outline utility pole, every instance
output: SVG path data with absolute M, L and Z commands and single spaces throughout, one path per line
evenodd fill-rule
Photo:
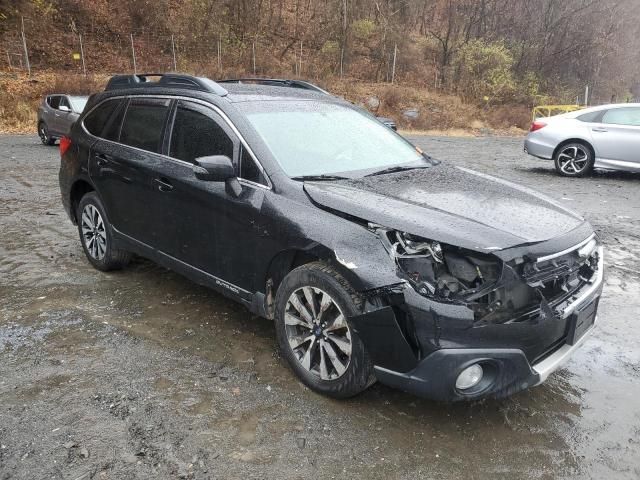
M 303 40 L 301 40 L 300 45 L 300 62 L 299 71 L 299 75 L 302 76 L 302 64 L 303 46 Z
M 26 65 L 28 71 L 28 75 L 31 76 L 31 72 L 29 59 L 28 54 L 26 39 L 24 28 L 24 18 L 22 15 L 21 20 L 21 33 L 24 52 Z
M 220 72 L 222 69 L 221 54 L 222 48 L 221 35 L 219 35 L 217 48 L 218 58 L 218 68 Z
M 133 34 L 130 34 L 131 45 L 132 53 L 133 64 L 134 70 L 134 74 L 138 75 L 137 74 L 137 67 L 136 60 L 134 43 L 133 38 Z
M 83 44 L 82 39 L 82 35 L 80 34 L 78 34 L 79 38 L 80 50 L 82 63 L 83 71 L 84 76 L 86 77 L 87 73 L 86 72 L 86 67 L 84 55 Z
M 396 66 L 397 48 L 397 44 L 395 44 L 394 49 L 393 60 L 392 73 L 391 77 L 391 81 L 392 85 L 394 83 Z
M 255 44 L 255 40 L 252 44 L 252 48 L 253 64 L 253 71 L 254 77 L 256 74 L 256 59 Z
M 589 87 L 590 86 L 586 85 L 585 90 L 585 97 L 584 102 L 585 100 L 585 106 L 588 106 L 589 104 Z
M 174 36 L 172 33 L 171 37 L 171 41 L 172 49 L 173 60 L 174 72 L 177 71 L 177 65 L 175 47 Z
M 344 55 L 344 48 L 343 46 L 341 50 L 340 63 L 340 77 L 343 78 L 343 73 Z
M 9 52 L 7 50 L 7 56 L 9 68 L 10 70 L 14 69 L 12 67 L 11 57 Z

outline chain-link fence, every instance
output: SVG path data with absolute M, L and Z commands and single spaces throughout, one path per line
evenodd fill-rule
M 311 40 L 296 41 L 285 47 L 277 47 L 264 38 L 246 38 L 241 41 L 223 34 L 210 33 L 206 40 L 195 39 L 188 35 L 160 34 L 151 31 L 125 34 L 71 31 L 63 34 L 58 33 L 55 39 L 42 38 L 38 33 L 28 30 L 4 35 L 3 42 L 5 69 L 12 71 L 63 71 L 82 74 L 100 74 L 120 72 L 157 73 L 172 71 L 182 71 L 208 75 L 216 78 L 243 75 L 321 78 L 328 76 L 347 76 L 351 73 L 345 59 L 345 52 L 337 45 L 322 46 L 314 45 Z M 393 83 L 401 66 L 400 52 L 395 45 L 391 45 L 384 57 L 382 69 L 377 68 L 379 80 Z

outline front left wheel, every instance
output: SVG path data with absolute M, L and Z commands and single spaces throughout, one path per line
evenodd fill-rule
M 349 323 L 349 317 L 361 313 L 361 299 L 344 278 L 330 266 L 315 261 L 294 269 L 283 280 L 277 291 L 275 302 L 275 314 L 276 334 L 281 351 L 291 367 L 304 384 L 314 391 L 336 398 L 347 398 L 362 392 L 375 381 L 372 364 L 362 342 Z
M 111 227 L 100 199 L 95 192 L 89 192 L 83 196 L 78 205 L 76 216 L 80 238 L 84 252 L 92 265 L 99 270 L 106 271 L 120 269 L 126 266 L 130 262 L 131 253 L 115 247 L 113 240 Z

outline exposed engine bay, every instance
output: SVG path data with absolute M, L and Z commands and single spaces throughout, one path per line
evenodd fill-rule
M 598 261 L 595 239 L 582 248 L 551 259 L 539 259 L 519 258 L 505 263 L 498 257 L 444 244 L 405 233 L 376 226 L 372 226 L 378 233 L 397 266 L 399 276 L 407 281 L 415 291 L 424 296 L 442 302 L 463 304 L 474 311 L 475 324 L 517 322 L 535 319 L 539 315 L 562 315 L 563 303 L 571 300 L 572 294 L 590 281 L 597 269 Z

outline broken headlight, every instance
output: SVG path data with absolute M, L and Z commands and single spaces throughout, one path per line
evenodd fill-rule
M 381 232 L 391 256 L 395 260 L 401 275 L 405 277 L 417 292 L 423 295 L 453 300 L 469 300 L 486 293 L 487 288 L 495 284 L 500 276 L 503 264 L 497 257 L 468 250 L 419 237 L 403 232 L 391 230 Z

